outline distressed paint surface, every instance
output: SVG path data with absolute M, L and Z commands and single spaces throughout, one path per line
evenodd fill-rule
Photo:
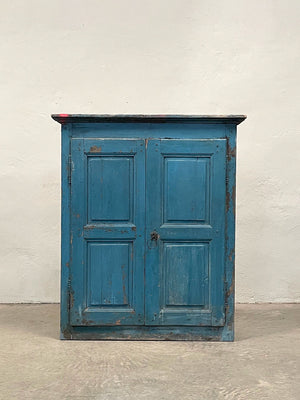
M 71 196 L 71 225 L 72 247 L 71 284 L 73 299 L 70 310 L 70 322 L 73 326 L 98 325 L 138 325 L 144 323 L 144 229 L 145 163 L 144 140 L 134 140 L 71 138 L 72 173 Z
M 178 340 L 233 340 L 234 294 L 234 257 L 236 125 L 244 116 L 214 117 L 154 116 L 109 117 L 105 116 L 54 116 L 62 125 L 62 233 L 61 337 L 65 339 Z
M 145 319 L 147 325 L 173 325 L 220 326 L 224 325 L 224 269 L 225 225 L 226 139 L 205 140 L 201 139 L 151 139 L 148 143 L 147 153 L 146 188 L 146 239 L 154 230 L 161 238 L 157 241 L 148 240 L 145 275 L 146 299 L 145 305 L 146 311 Z M 169 206 L 169 192 L 178 199 L 171 204 L 177 211 L 178 219 L 172 214 L 172 219 L 164 218 L 163 214 Z M 199 187 L 203 194 L 200 198 L 200 207 L 207 198 L 202 220 L 196 217 L 195 210 Z M 177 297 L 181 293 L 187 304 L 168 306 L 166 297 Z M 176 160 L 177 166 L 171 181 L 165 171 L 168 160 Z M 206 304 L 194 304 L 193 297 L 206 296 Z M 171 263 L 178 275 L 175 279 L 168 273 Z M 199 257 L 199 248 L 202 244 L 207 250 L 206 256 Z M 203 278 L 195 285 L 191 283 L 203 272 Z M 180 200 L 183 196 L 183 200 L 184 214 L 180 209 Z M 187 175 L 187 164 L 189 172 L 194 175 Z M 181 284 L 177 289 L 174 283 Z
M 90 223 L 103 221 L 103 223 L 128 221 L 132 218 L 133 194 L 132 188 L 133 186 L 133 157 L 115 156 L 113 157 L 96 156 L 92 157 L 88 157 L 87 173 L 88 185 L 88 222 Z

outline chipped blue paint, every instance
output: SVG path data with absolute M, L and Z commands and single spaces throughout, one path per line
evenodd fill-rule
M 180 340 L 213 340 L 232 341 L 234 336 L 234 287 L 235 169 L 236 126 L 245 116 L 102 116 L 54 115 L 54 119 L 62 123 L 62 242 L 61 299 L 61 339 Z
M 146 325 L 165 325 L 220 326 L 224 324 L 224 263 L 225 231 L 226 165 L 226 139 L 153 139 L 148 142 L 147 152 L 146 193 L 146 238 L 150 237 L 150 232 L 156 231 L 161 239 L 152 247 L 150 242 L 147 250 L 145 274 L 146 299 Z M 205 301 L 201 302 L 198 292 L 202 292 Z

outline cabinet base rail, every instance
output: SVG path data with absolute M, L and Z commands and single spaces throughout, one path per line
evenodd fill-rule
M 123 341 L 138 340 L 142 341 L 146 340 L 169 341 L 234 341 L 234 336 L 233 325 L 229 326 L 215 327 L 186 327 L 170 326 L 166 327 L 154 326 L 127 326 L 89 327 L 69 327 L 61 331 L 61 339 L 66 340 L 121 340 Z

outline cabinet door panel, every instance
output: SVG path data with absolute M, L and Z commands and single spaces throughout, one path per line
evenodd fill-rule
M 147 149 L 146 194 L 146 239 L 147 243 L 146 266 L 146 325 L 177 325 L 220 326 L 224 324 L 224 285 L 225 215 L 226 171 L 226 139 L 202 140 L 195 139 L 187 140 L 168 139 L 156 140 L 149 140 Z
M 84 325 L 94 326 L 101 325 L 137 325 L 144 324 L 144 241 L 145 207 L 145 151 L 144 140 L 116 139 L 87 139 L 73 138 L 71 142 L 72 177 L 71 182 L 71 248 L 70 313 L 71 325 L 77 326 Z

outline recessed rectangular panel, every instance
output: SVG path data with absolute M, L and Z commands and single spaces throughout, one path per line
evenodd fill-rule
M 133 196 L 133 157 L 111 156 L 112 157 L 97 156 L 92 157 L 88 157 L 88 221 L 104 221 L 108 222 L 123 221 L 129 222 L 131 220 Z
M 165 294 L 165 306 L 170 307 L 174 306 L 179 307 L 195 307 L 200 308 L 208 304 L 208 280 L 209 268 L 208 243 L 164 243 L 164 257 L 163 261 L 164 277 L 165 286 L 164 290 Z
M 179 157 L 164 157 L 164 222 L 168 223 L 172 222 L 197 223 L 201 223 L 208 222 L 209 214 L 209 157 L 187 157 L 181 156 Z
M 130 283 L 131 267 L 129 263 L 131 243 L 88 242 L 88 291 L 88 306 L 108 307 L 117 306 L 127 306 L 130 302 L 130 297 L 131 287 Z

